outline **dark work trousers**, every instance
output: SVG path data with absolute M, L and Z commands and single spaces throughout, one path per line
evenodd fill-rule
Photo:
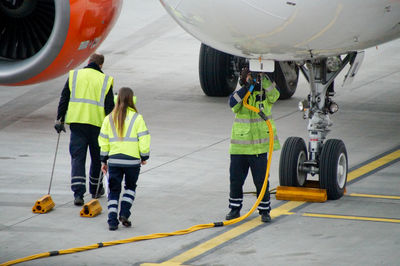
M 109 180 L 108 209 L 108 225 L 118 225 L 117 215 L 118 213 L 118 208 L 121 190 L 121 184 L 124 177 L 125 177 L 125 183 L 124 192 L 121 199 L 121 208 L 118 216 L 123 216 L 129 218 L 131 214 L 130 210 L 132 205 L 135 198 L 137 182 L 140 170 L 140 166 L 132 167 L 124 167 L 108 166 Z
M 234 209 L 241 209 L 243 200 L 243 186 L 248 173 L 250 167 L 253 178 L 253 181 L 256 187 L 257 197 L 261 191 L 263 183 L 265 178 L 268 159 L 267 153 L 256 155 L 231 155 L 230 170 L 230 189 L 229 208 Z M 271 210 L 270 205 L 269 180 L 268 182 L 265 194 L 258 207 L 259 213 L 268 212 Z
M 90 176 L 89 183 L 89 192 L 92 194 L 96 194 L 101 165 L 100 156 L 100 148 L 98 142 L 98 136 L 101 128 L 92 125 L 72 123 L 70 126 L 71 133 L 70 138 L 70 144 L 69 148 L 71 157 L 71 188 L 74 193 L 74 196 L 83 196 L 86 191 L 86 173 L 85 166 L 88 146 L 89 148 L 91 160 L 89 176 Z M 102 188 L 102 183 L 100 185 Z

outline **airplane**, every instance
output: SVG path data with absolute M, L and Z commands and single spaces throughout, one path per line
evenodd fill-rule
M 323 0 L 319 1 L 305 0 L 278 1 L 246 0 L 159 0 L 162 5 L 181 27 L 201 41 L 199 57 L 199 72 L 201 87 L 207 96 L 227 96 L 236 89 L 241 67 L 249 65 L 251 71 L 267 73 L 267 77 L 275 81 L 283 99 L 289 98 L 295 93 L 300 72 L 304 75 L 310 86 L 310 94 L 299 106 L 308 120 L 308 151 L 304 139 L 290 136 L 285 142 L 281 152 L 279 171 L 280 184 L 284 186 L 305 186 L 308 174 L 318 175 L 320 187 L 326 189 L 329 199 L 339 199 L 345 191 L 348 168 L 347 150 L 342 140 L 334 139 L 325 140 L 332 122 L 328 116 L 338 111 L 338 105 L 333 101 L 334 91 L 334 80 L 346 66 L 350 65 L 344 84 L 349 84 L 354 78 L 362 62 L 365 49 L 393 40 L 400 37 L 400 0 Z M 11 86 L 34 84 L 57 77 L 80 65 L 104 40 L 117 20 L 122 7 L 122 0 L 101 0 L 97 1 L 77 0 L 64 1 L 48 0 L 0 0 L 0 84 Z
M 307 98 L 298 105 L 304 113 L 304 118 L 308 120 L 308 152 L 304 139 L 297 137 L 288 137 L 282 148 L 279 169 L 279 180 L 281 186 L 305 186 L 308 174 L 319 176 L 319 186 L 327 191 L 328 199 L 338 199 L 343 196 L 347 180 L 348 162 L 346 147 L 341 139 L 326 139 L 331 123 L 329 115 L 338 111 L 338 105 L 333 101 L 334 91 L 334 80 L 346 65 L 350 65 L 344 84 L 349 84 L 354 78 L 364 58 L 364 50 L 400 37 L 400 0 L 323 0 L 319 1 L 309 0 L 268 1 L 258 0 L 159 0 L 166 10 L 184 30 L 202 42 L 199 57 L 199 74 L 201 86 L 205 94 L 212 96 L 226 96 L 232 93 L 236 87 L 241 67 L 249 65 L 251 71 L 266 72 L 268 77 L 275 81 L 283 99 L 291 98 L 296 89 L 300 70 L 310 85 L 310 91 Z

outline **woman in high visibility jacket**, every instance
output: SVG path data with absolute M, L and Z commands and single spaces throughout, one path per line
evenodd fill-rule
M 130 209 L 135 198 L 136 186 L 140 170 L 140 166 L 145 164 L 149 157 L 150 145 L 150 135 L 142 116 L 137 111 L 134 101 L 133 91 L 130 88 L 124 87 L 119 90 L 116 105 L 112 113 L 105 118 L 102 125 L 99 137 L 99 143 L 101 150 L 102 169 L 103 173 L 109 172 L 108 216 L 109 230 L 117 230 L 119 223 L 117 219 L 122 180 L 125 175 L 125 190 L 121 199 L 121 208 L 119 214 L 119 220 L 124 226 L 128 227 L 132 225 L 128 219 L 131 214 Z

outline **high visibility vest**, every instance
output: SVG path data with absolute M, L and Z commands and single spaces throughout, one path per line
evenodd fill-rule
M 66 118 L 66 124 L 74 123 L 91 124 L 100 128 L 105 117 L 105 110 L 104 108 L 105 98 L 113 83 L 113 78 L 94 69 L 88 68 L 78 70 L 73 70 L 69 72 L 69 78 L 70 98 Z
M 124 131 L 122 136 L 118 136 L 117 126 L 112 116 L 113 113 L 109 114 L 104 120 L 100 132 L 98 139 L 102 156 L 109 156 L 108 164 L 112 165 L 127 165 L 134 166 L 140 164 L 140 157 L 149 156 L 150 148 L 150 142 L 151 138 L 143 118 L 142 115 L 138 114 L 134 109 L 128 107 L 124 127 Z M 116 154 L 121 155 L 126 155 L 129 157 L 122 157 L 114 158 Z
M 232 110 L 235 114 L 235 119 L 232 128 L 230 148 L 230 154 L 240 154 L 253 155 L 267 153 L 269 149 L 269 133 L 267 124 L 258 114 L 244 107 L 241 101 L 232 108 Z M 262 101 L 264 108 L 263 113 L 270 118 L 269 120 L 272 126 L 274 135 L 274 142 L 273 149 L 276 150 L 280 149 L 280 143 L 276 131 L 276 127 L 271 115 L 272 106 L 280 96 L 279 91 L 273 87 L 270 81 L 265 78 L 262 83 L 265 90 L 265 100 Z M 260 94 L 260 91 L 253 91 L 248 99 L 248 104 L 255 107 L 259 108 L 260 101 L 256 101 L 256 96 Z

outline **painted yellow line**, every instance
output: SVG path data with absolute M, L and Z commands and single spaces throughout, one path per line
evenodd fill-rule
M 351 181 L 378 168 L 384 165 L 389 163 L 394 160 L 400 158 L 400 150 L 397 150 L 393 152 L 376 160 L 369 163 L 359 168 L 354 170 L 348 174 L 347 178 L 347 182 Z
M 167 261 L 160 264 L 150 264 L 146 263 L 140 265 L 144 266 L 157 265 L 167 265 L 165 266 L 179 265 L 196 257 L 226 242 L 253 229 L 262 224 L 260 217 L 257 217 L 247 222 L 235 227 L 230 230 L 207 241 Z M 273 219 L 283 215 L 290 215 L 294 213 L 290 212 L 293 209 L 305 203 L 303 202 L 287 202 L 279 207 L 272 210 L 271 213 L 271 218 Z
M 232 229 L 193 248 L 167 261 L 160 263 L 143 263 L 142 266 L 153 266 L 157 265 L 168 266 L 183 266 L 183 263 L 192 259 L 226 242 L 258 226 L 262 224 L 259 217 L 257 217 Z M 400 149 L 399 149 L 348 173 L 347 181 L 350 181 L 360 177 L 366 174 L 399 158 L 400 158 Z M 316 214 L 306 213 L 302 216 L 314 217 L 344 219 L 353 220 L 376 221 L 385 222 L 400 223 L 400 219 L 373 218 L 367 217 L 345 216 L 336 215 Z M 292 210 L 306 203 L 302 201 L 290 201 L 271 211 L 271 218 L 273 219 L 282 215 L 289 215 L 293 214 Z M 371 197 L 393 199 L 400 199 L 400 197 L 394 196 L 372 195 L 351 193 L 350 196 Z
M 262 224 L 259 217 L 257 217 L 228 231 L 195 247 L 169 260 L 171 262 L 179 263 L 183 263 L 208 251 L 248 231 Z M 289 211 L 299 206 L 305 202 L 289 202 L 271 211 L 271 218 L 273 219 L 282 215 L 288 215 L 292 214 Z
M 374 198 L 389 199 L 393 199 L 400 200 L 400 196 L 393 196 L 381 195 L 365 194 L 355 193 L 352 193 L 347 195 L 347 196 L 360 197 Z
M 385 222 L 392 223 L 400 223 L 400 219 L 381 218 L 369 217 L 348 216 L 343 215 L 339 215 L 319 214 L 309 213 L 305 213 L 301 216 L 311 217 L 324 218 L 341 219 L 352 220 L 371 221 Z
M 178 263 L 167 261 L 166 262 L 160 263 L 142 263 L 141 266 L 186 266 L 180 263 Z

